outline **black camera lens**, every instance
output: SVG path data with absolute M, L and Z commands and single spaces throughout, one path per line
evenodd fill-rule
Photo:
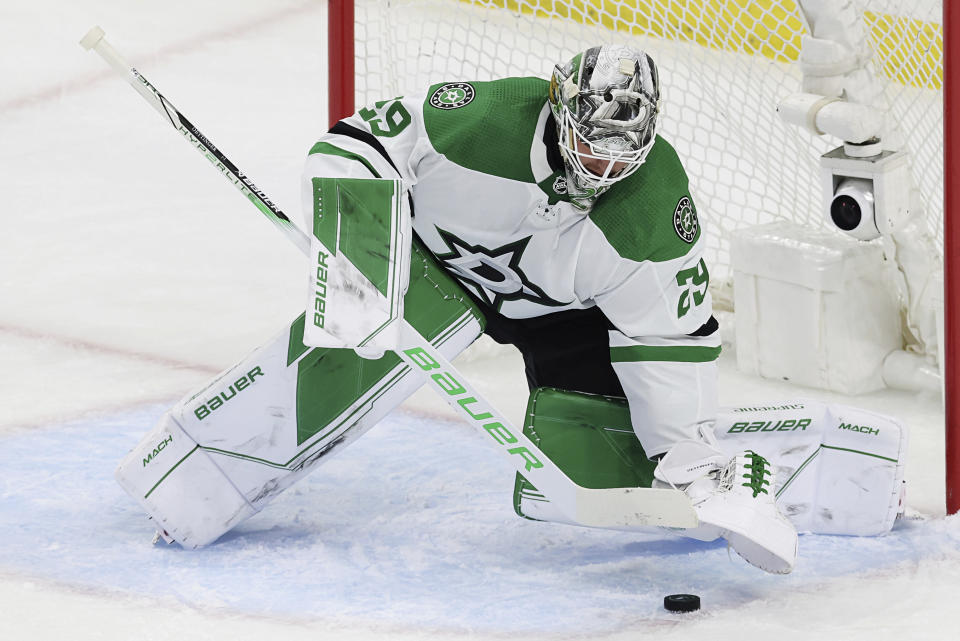
M 855 229 L 860 224 L 862 217 L 861 207 L 857 200 L 851 196 L 847 195 L 841 195 L 834 198 L 831 204 L 830 211 L 831 218 L 836 226 L 844 231 L 849 231 Z

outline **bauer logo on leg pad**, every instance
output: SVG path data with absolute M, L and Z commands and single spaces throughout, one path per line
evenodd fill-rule
M 233 399 L 240 392 L 252 385 L 258 376 L 265 376 L 260 366 L 256 366 L 250 371 L 232 384 L 224 391 L 202 403 L 192 411 L 198 420 L 202 420 L 221 407 L 228 401 Z
M 811 424 L 812 419 L 808 418 L 800 419 L 787 419 L 772 421 L 735 422 L 729 429 L 727 433 L 754 432 L 768 432 L 804 430 Z

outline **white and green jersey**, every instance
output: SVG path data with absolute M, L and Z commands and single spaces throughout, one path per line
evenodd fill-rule
M 697 425 L 713 420 L 716 410 L 716 362 L 720 349 L 716 323 L 712 320 L 707 267 L 702 257 L 704 240 L 682 163 L 669 143 L 659 137 L 641 170 L 614 185 L 588 208 L 571 200 L 547 98 L 548 82 L 538 78 L 509 78 L 490 82 L 452 82 L 435 85 L 424 94 L 377 102 L 339 123 L 312 148 L 305 168 L 304 195 L 306 211 L 312 211 L 311 180 L 316 177 L 401 177 L 410 192 L 415 233 L 462 285 L 504 316 L 518 320 L 566 310 L 598 306 L 616 329 L 610 332 L 610 357 L 629 401 L 635 430 L 649 455 L 664 453 L 678 439 L 695 437 Z

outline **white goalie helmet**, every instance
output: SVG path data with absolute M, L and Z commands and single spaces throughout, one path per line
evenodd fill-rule
M 558 130 L 558 143 L 577 191 L 592 190 L 598 193 L 633 173 L 643 164 L 654 142 L 660 95 L 657 68 L 652 58 L 644 52 L 627 46 L 605 45 L 587 49 L 579 53 L 563 66 L 556 66 L 551 78 L 549 97 Z

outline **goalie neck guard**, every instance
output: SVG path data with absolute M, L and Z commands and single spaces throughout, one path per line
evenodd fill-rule
M 655 140 L 656 119 L 659 111 L 659 82 L 655 63 L 647 53 L 625 46 L 606 45 L 590 48 L 578 54 L 563 66 L 556 66 L 551 78 L 549 96 L 558 131 L 558 142 L 568 169 L 568 179 L 574 183 L 575 191 L 595 195 L 633 173 L 642 165 Z

